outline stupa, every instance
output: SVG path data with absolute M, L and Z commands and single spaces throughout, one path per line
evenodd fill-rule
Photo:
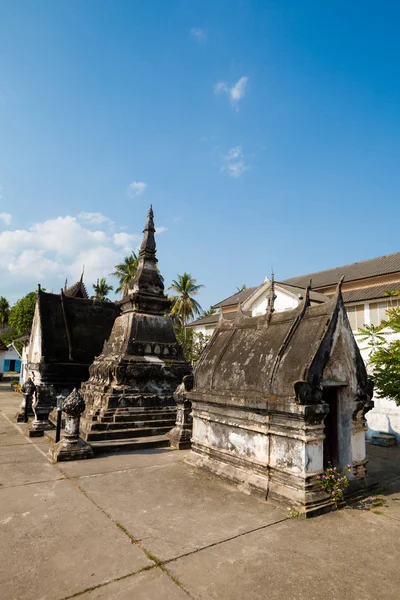
M 84 440 L 90 442 L 95 451 L 106 451 L 123 448 L 138 448 L 168 445 L 169 439 L 166 434 L 175 425 L 176 409 L 173 393 L 184 377 L 192 372 L 190 364 L 185 360 L 182 347 L 177 341 L 171 319 L 167 316 L 170 306 L 170 301 L 164 292 L 164 285 L 157 267 L 154 220 L 152 207 L 150 207 L 139 254 L 137 271 L 128 293 L 120 302 L 121 314 L 115 321 L 109 338 L 104 344 L 103 351 L 94 361 L 89 370 L 90 376 L 88 381 L 82 384 L 81 392 L 87 406 L 81 421 L 81 435 Z

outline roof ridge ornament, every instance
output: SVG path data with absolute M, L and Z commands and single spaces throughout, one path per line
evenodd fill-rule
M 275 301 L 277 297 L 275 293 L 275 284 L 274 273 L 272 270 L 271 277 L 271 283 L 270 290 L 268 296 L 268 304 L 266 314 L 267 322 L 269 322 L 272 316 L 272 314 L 275 310 L 274 305 L 275 305 Z

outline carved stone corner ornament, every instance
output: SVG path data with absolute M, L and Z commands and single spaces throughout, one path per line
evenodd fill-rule
M 80 418 L 85 409 L 85 403 L 79 391 L 75 388 L 69 395 L 60 405 L 65 414 L 65 426 L 63 438 L 57 443 L 50 448 L 49 453 L 52 459 L 56 461 L 62 461 L 83 459 L 90 458 L 94 456 L 93 450 L 90 445 L 80 438 L 79 434 L 80 424 Z
M 21 391 L 23 394 L 23 399 L 15 417 L 17 422 L 27 422 L 28 417 L 34 416 L 32 406 L 33 396 L 36 388 L 33 380 L 29 377 L 23 385 Z
M 177 388 L 174 394 L 174 398 L 177 405 L 177 414 L 175 427 L 169 432 L 168 436 L 170 440 L 170 444 L 171 448 L 180 449 L 188 449 L 191 447 L 192 425 L 192 406 L 190 401 L 187 397 L 187 393 L 193 388 L 193 375 L 187 375 L 183 377 L 182 383 Z
M 49 391 L 47 388 L 38 385 L 34 387 L 32 407 L 33 408 L 34 418 L 28 429 L 28 433 L 29 437 L 41 437 L 44 435 L 44 431 L 54 429 L 54 425 L 49 420 L 49 415 L 51 408 L 48 403 L 47 398 Z

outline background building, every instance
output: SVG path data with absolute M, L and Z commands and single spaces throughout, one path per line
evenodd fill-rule
M 356 335 L 359 328 L 365 325 L 378 325 L 385 319 L 388 308 L 400 306 L 400 252 L 393 254 L 296 277 L 275 283 L 276 296 L 275 311 L 282 311 L 295 306 L 301 301 L 306 287 L 311 279 L 312 283 L 311 304 L 317 304 L 325 301 L 333 295 L 340 277 L 345 276 L 342 291 L 347 313 L 353 331 Z M 271 282 L 267 277 L 262 285 L 243 290 L 217 303 L 213 306 L 217 313 L 197 320 L 187 326 L 207 336 L 211 336 L 222 313 L 223 318 L 233 319 L 240 303 L 243 312 L 248 315 L 255 316 L 266 312 Z M 392 401 L 374 396 L 375 406 L 367 415 L 369 429 L 368 436 L 377 431 L 395 434 L 400 441 L 400 408 Z M 368 367 L 368 359 L 371 349 L 359 341 L 355 335 L 363 357 Z M 395 334 L 387 334 L 388 342 L 395 338 Z

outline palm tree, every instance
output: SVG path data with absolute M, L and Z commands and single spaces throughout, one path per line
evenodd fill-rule
M 0 326 L 4 326 L 8 324 L 8 319 L 10 310 L 10 306 L 8 301 L 5 297 L 1 296 L 0 299 Z
M 247 287 L 244 283 L 241 287 L 237 287 L 237 291 L 238 293 L 247 289 Z
M 125 257 L 123 262 L 115 266 L 115 271 L 111 275 L 115 277 L 119 280 L 119 287 L 115 290 L 117 294 L 118 293 L 122 292 L 122 295 L 126 295 L 131 285 L 136 273 L 138 266 L 138 257 L 134 251 L 132 251 L 131 255 Z
M 201 305 L 192 297 L 199 293 L 200 288 L 205 287 L 200 284 L 196 284 L 196 279 L 192 278 L 191 275 L 185 272 L 183 275 L 178 275 L 177 280 L 173 280 L 170 289 L 177 293 L 177 295 L 172 297 L 173 304 L 171 312 L 172 317 L 177 317 L 186 335 L 185 325 L 187 324 L 188 320 L 201 313 Z
M 392 290 L 388 291 L 385 291 L 384 294 L 385 297 L 394 298 L 398 298 L 400 294 L 400 290 Z M 397 305 L 397 301 L 394 305 L 393 302 L 393 300 L 389 300 L 389 303 L 390 307 L 396 306 Z
M 97 280 L 97 284 L 93 284 L 93 288 L 95 293 L 95 298 L 102 301 L 107 300 L 106 296 L 110 293 L 109 292 L 113 290 L 113 286 L 108 285 L 105 278 L 104 277 L 99 280 Z
M 216 314 L 216 310 L 211 307 L 207 310 L 204 310 L 201 314 L 201 318 L 203 318 Z

